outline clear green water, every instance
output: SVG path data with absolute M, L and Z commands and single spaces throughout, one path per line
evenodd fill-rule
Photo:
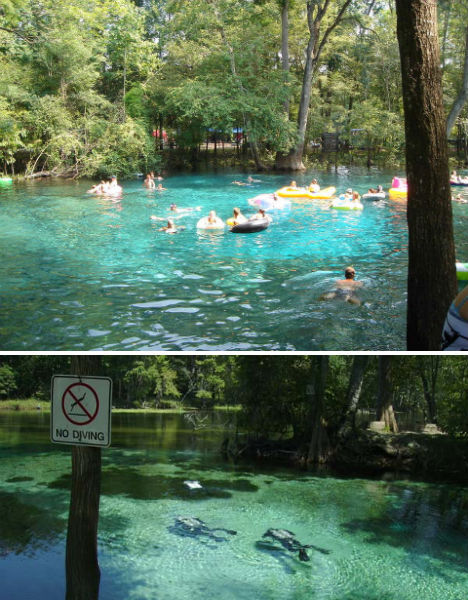
M 468 490 L 454 486 L 325 477 L 245 464 L 239 467 L 221 461 L 216 450 L 231 419 L 225 412 L 214 415 L 209 428 L 194 432 L 181 415 L 113 415 L 114 446 L 103 452 L 103 487 L 99 536 L 102 578 L 100 600 L 192 599 L 307 600 L 465 600 L 468 594 Z M 62 599 L 64 595 L 64 550 L 70 464 L 69 449 L 48 444 L 48 415 L 0 414 L 0 571 L 2 600 Z M 237 530 L 237 535 L 223 541 L 177 535 L 171 527 L 178 515 L 195 515 L 211 526 Z M 274 546 L 258 544 L 268 527 L 282 527 L 294 531 L 301 542 L 313 544 L 308 564 Z M 182 482 L 186 479 L 199 479 L 204 489 L 189 491 Z
M 236 205 L 249 214 L 247 199 L 261 193 L 270 192 L 290 182 L 287 176 L 261 175 L 262 183 L 247 188 L 230 184 L 234 179 L 247 179 L 240 172 L 220 175 L 176 175 L 163 181 L 168 190 L 162 193 L 142 189 L 141 181 L 124 182 L 124 196 L 120 202 L 85 195 L 89 182 L 30 183 L 0 189 L 0 349 L 7 350 L 290 350 L 403 349 L 405 333 L 407 236 L 404 204 L 366 202 L 363 212 L 330 211 L 319 203 L 293 204 L 292 210 L 274 214 L 274 223 L 264 232 L 248 235 L 197 233 L 196 222 L 212 208 L 226 219 Z M 364 284 L 361 307 L 318 300 L 351 263 Z M 364 193 L 370 185 L 381 183 L 388 189 L 392 174 L 352 172 L 346 175 L 320 175 L 321 186 L 334 185 L 341 191 L 351 186 Z M 187 228 L 176 236 L 157 231 L 163 223 L 150 220 L 151 214 L 167 218 L 172 201 L 180 207 L 199 207 L 203 209 L 177 221 Z M 456 245 L 461 260 L 468 260 L 468 205 L 455 205 Z M 312 175 L 297 178 L 299 185 L 309 181 Z

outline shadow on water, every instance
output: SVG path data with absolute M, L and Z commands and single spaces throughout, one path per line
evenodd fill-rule
M 295 574 L 297 570 L 293 567 L 298 567 L 303 565 L 295 555 L 288 552 L 286 550 L 266 541 L 257 541 L 255 544 L 255 549 L 275 559 L 279 564 L 287 575 L 291 575 Z
M 178 518 L 173 525 L 167 527 L 168 532 L 179 537 L 186 538 L 193 538 L 205 545 L 211 548 L 216 548 L 216 545 L 209 543 L 212 542 L 221 543 L 230 541 L 228 535 L 235 535 L 237 532 L 223 528 L 211 528 L 203 524 L 203 526 L 194 528 L 189 528 L 180 523 Z
M 434 486 L 429 494 L 427 487 L 423 490 L 400 490 L 396 500 L 390 503 L 379 516 L 370 516 L 365 519 L 353 519 L 341 525 L 349 534 L 360 535 L 364 534 L 366 543 L 379 545 L 386 544 L 393 547 L 405 549 L 415 562 L 416 568 L 420 559 L 431 558 L 450 563 L 453 569 L 465 572 L 468 561 L 468 544 L 467 540 L 468 522 L 466 500 L 463 496 L 460 498 L 459 490 L 452 490 L 454 496 L 444 487 Z M 445 580 L 449 580 L 443 570 L 439 572 L 433 564 L 430 569 Z
M 170 477 L 159 475 L 145 475 L 132 468 L 108 468 L 103 471 L 101 487 L 101 494 L 106 495 L 124 495 L 131 498 L 145 500 L 165 498 L 176 498 L 180 500 L 193 501 L 207 500 L 211 498 L 231 498 L 234 491 L 247 492 L 256 492 L 259 488 L 246 479 L 223 480 L 209 479 L 204 480 L 202 489 L 192 490 L 188 489 L 184 483 L 186 476 L 180 477 Z M 70 474 L 65 474 L 47 485 L 53 489 L 70 489 L 71 479 Z
M 46 508 L 39 508 L 43 503 L 39 494 L 31 494 L 31 502 L 25 502 L 19 499 L 17 494 L 0 491 L 0 505 L 2 509 L 2 515 L 0 521 L 0 556 L 6 556 L 11 553 L 18 554 L 32 554 L 38 550 L 46 548 L 56 542 L 66 529 L 66 520 L 55 516 L 58 511 L 52 511 Z

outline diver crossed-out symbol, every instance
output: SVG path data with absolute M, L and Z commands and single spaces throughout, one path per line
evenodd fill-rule
M 82 403 L 86 396 L 86 392 L 80 397 L 82 398 L 75 398 L 74 394 L 70 391 L 69 390 L 70 395 L 76 400 L 71 405 L 71 409 L 69 413 L 70 415 L 77 414 L 84 416 L 83 413 L 74 413 L 73 411 L 77 404 L 84 412 L 84 413 L 88 415 L 88 417 L 92 417 L 91 416 L 90 414 Z
M 62 409 L 67 420 L 76 425 L 85 425 L 91 423 L 97 416 L 99 409 L 99 401 L 98 396 L 94 389 L 87 384 L 81 382 L 69 385 L 62 396 Z

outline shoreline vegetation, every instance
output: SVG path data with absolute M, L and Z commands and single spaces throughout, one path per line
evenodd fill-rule
M 276 169 L 273 163 L 265 163 L 265 168 L 261 170 L 257 169 L 254 161 L 246 157 L 238 157 L 235 152 L 223 150 L 215 154 L 212 149 L 199 152 L 195 160 L 192 153 L 183 153 L 165 154 L 160 164 L 159 172 L 167 176 L 185 173 L 239 171 L 251 174 L 272 173 L 280 174 L 285 171 Z M 345 152 L 318 152 L 304 156 L 304 173 L 311 172 L 339 172 L 339 168 L 366 168 L 369 172 L 392 169 L 396 171 L 404 170 L 405 166 L 404 154 L 389 159 L 385 157 L 377 157 L 370 162 L 365 153 L 350 151 Z M 14 182 L 39 181 L 48 181 L 59 179 L 74 181 L 82 179 L 91 180 L 95 179 L 92 175 L 71 173 L 66 169 L 62 170 L 38 171 L 31 174 L 27 171 L 7 174 Z M 450 169 L 455 170 L 462 170 L 468 167 L 468 161 L 453 154 L 450 158 Z M 143 171 L 135 171 L 135 173 L 128 173 L 120 178 L 124 181 L 141 179 Z M 144 165 L 139 166 L 144 169 Z
M 329 3 L 318 11 L 316 2 L 298 3 L 192 1 L 188 5 L 168 0 L 139 3 L 123 0 L 117 4 L 103 0 L 90 4 L 82 0 L 44 1 L 37 7 L 27 0 L 17 0 L 0 7 L 0 64 L 2 79 L 0 86 L 0 172 L 32 178 L 48 176 L 107 178 L 113 174 L 125 179 L 138 172 L 193 168 L 205 160 L 248 166 L 250 171 L 301 171 L 318 161 L 335 162 L 345 156 L 346 163 L 400 165 L 404 162 L 405 140 L 401 72 L 396 10 L 379 2 L 357 7 L 351 0 Z M 459 166 L 468 159 L 464 61 L 468 50 L 465 40 L 466 9 L 458 3 L 441 3 L 439 8 L 444 116 L 452 154 L 458 157 Z
M 0 400 L 0 412 L 36 412 L 40 411 L 45 412 L 50 412 L 51 406 L 50 401 L 46 400 L 38 400 L 34 398 L 26 399 L 10 399 Z M 131 408 L 112 407 L 112 413 L 126 413 L 130 414 L 134 413 L 179 414 L 201 410 L 197 406 L 188 406 L 184 405 L 179 407 L 143 407 L 139 408 L 135 407 Z M 241 410 L 241 405 L 215 405 L 205 410 L 210 411 L 237 411 Z
M 338 475 L 342 477 L 364 477 L 388 479 L 403 479 L 408 477 L 427 481 L 460 484 L 468 484 L 468 474 L 465 467 L 468 462 L 468 440 L 464 437 L 453 437 L 441 432 L 435 425 L 426 427 L 423 431 L 402 431 L 395 433 L 388 431 L 375 431 L 370 428 L 362 428 L 339 440 L 324 460 L 318 465 L 313 466 L 313 471 Z M 218 451 L 227 461 L 240 462 L 247 459 L 261 464 L 278 465 L 294 470 L 311 469 L 307 462 L 307 449 L 302 443 L 292 439 L 259 439 L 246 433 L 237 432 L 234 436 L 228 433 Z M 218 411 L 241 413 L 241 405 L 216 405 L 208 409 L 186 406 L 174 408 L 112 408 L 112 414 L 162 414 L 173 415 L 207 413 Z M 39 413 L 50 413 L 50 402 L 32 398 L 0 401 L 0 415 L 10 412 Z
M 339 473 L 349 476 L 385 477 L 387 473 L 468 483 L 468 427 L 467 408 L 468 364 L 462 356 L 360 355 L 350 356 L 306 355 L 278 356 L 274 355 L 204 356 L 199 355 L 101 356 L 74 356 L 5 356 L 0 363 L 0 396 L 9 400 L 0 400 L 0 416 L 8 423 L 8 411 L 33 411 L 41 421 L 47 420 L 51 378 L 54 373 L 83 373 L 86 366 L 92 373 L 112 378 L 114 412 L 135 415 L 141 412 L 182 417 L 183 429 L 208 430 L 215 419 L 206 418 L 216 410 L 223 410 L 234 417 L 220 439 L 219 454 L 236 465 L 246 458 L 268 465 L 279 463 L 289 468 Z

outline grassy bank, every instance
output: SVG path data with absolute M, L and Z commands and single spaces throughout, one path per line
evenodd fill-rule
M 50 402 L 38 400 L 34 398 L 27 399 L 9 399 L 0 401 L 0 410 L 17 411 L 34 411 L 39 410 L 46 411 L 50 411 Z
M 50 401 L 37 400 L 33 397 L 28 399 L 14 399 L 0 400 L 0 410 L 11 411 L 50 411 Z M 148 413 L 171 414 L 178 414 L 189 411 L 202 410 L 191 406 L 182 405 L 177 407 L 163 408 L 113 408 L 112 413 Z M 237 411 L 241 409 L 240 405 L 233 406 L 227 405 L 215 405 L 212 410 L 223 411 Z

